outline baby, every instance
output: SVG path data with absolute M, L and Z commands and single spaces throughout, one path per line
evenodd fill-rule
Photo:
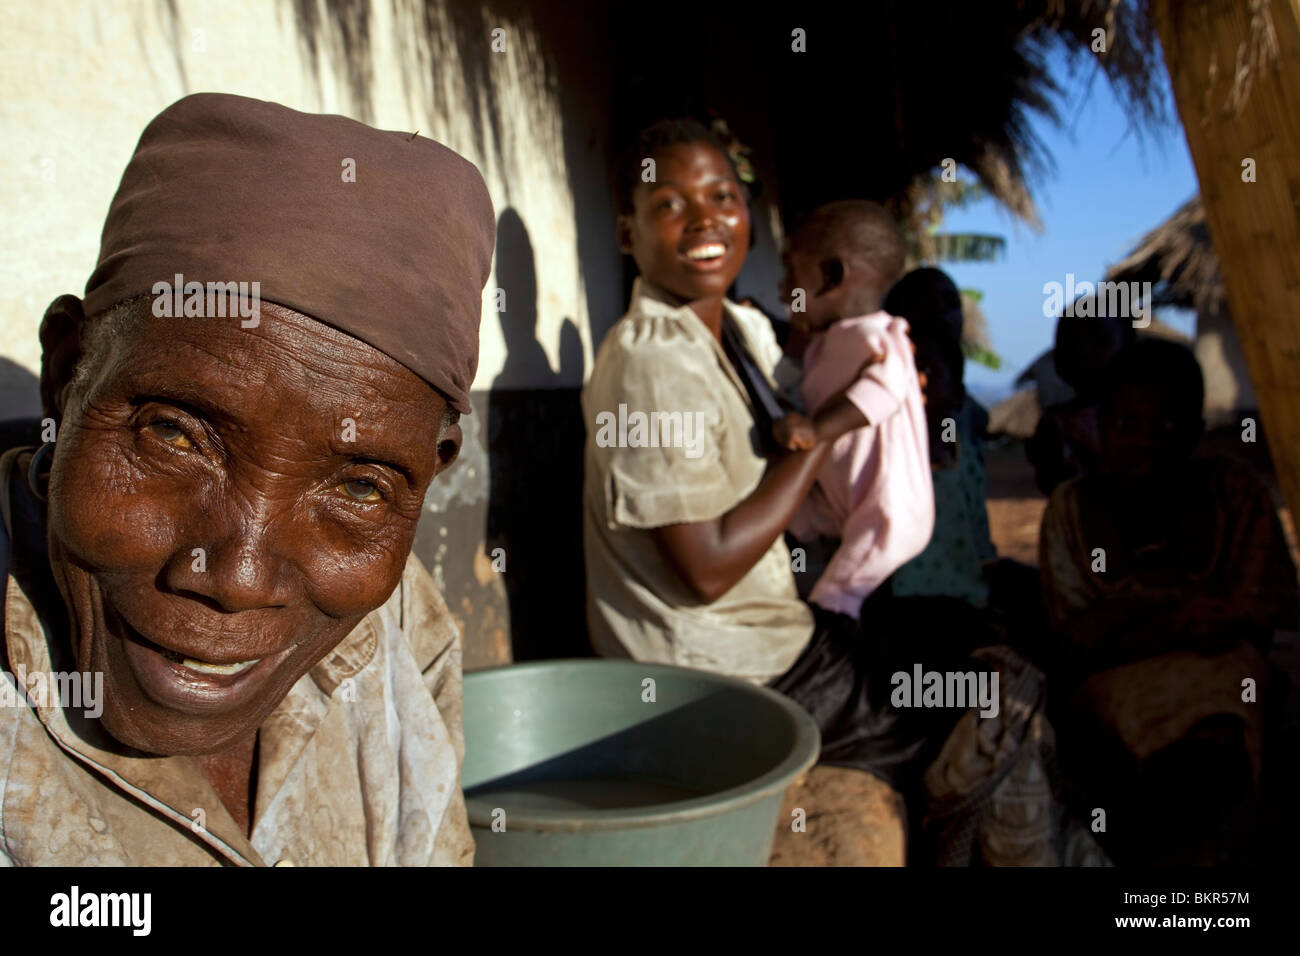
M 802 541 L 824 535 L 841 541 L 808 599 L 820 607 L 858 619 L 863 600 L 903 564 L 924 550 L 934 527 L 934 502 L 924 398 L 905 321 L 880 310 L 885 294 L 904 270 L 904 246 L 896 225 L 881 205 L 848 199 L 819 207 L 792 238 L 786 255 L 782 292 L 790 306 L 794 327 L 810 339 L 804 354 L 803 400 L 809 416 L 791 414 L 774 424 L 776 441 L 790 450 L 812 447 L 825 436 L 840 434 L 813 488 L 789 528 Z

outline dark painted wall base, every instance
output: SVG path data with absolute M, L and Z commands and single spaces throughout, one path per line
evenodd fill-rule
M 434 574 L 464 633 L 466 669 L 544 658 L 591 656 L 585 624 L 585 575 L 582 551 L 581 506 L 584 431 L 578 388 L 538 390 L 502 390 L 473 393 L 474 414 L 461 419 L 465 437 L 460 461 L 432 487 L 414 549 Z

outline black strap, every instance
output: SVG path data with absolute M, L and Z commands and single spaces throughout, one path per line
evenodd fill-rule
M 721 343 L 725 353 L 741 379 L 755 412 L 756 419 L 763 441 L 767 444 L 774 444 L 772 437 L 772 424 L 786 415 L 786 410 L 774 394 L 766 378 L 753 358 L 740 334 L 725 314 L 721 330 Z

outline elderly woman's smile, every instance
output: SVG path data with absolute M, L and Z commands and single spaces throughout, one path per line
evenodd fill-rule
M 430 481 L 457 454 L 460 428 L 446 424 L 446 403 L 436 390 L 399 363 L 365 343 L 288 309 L 264 303 L 260 326 L 244 330 L 236 321 L 157 318 L 144 298 L 129 304 L 87 376 L 66 390 L 64 416 L 51 472 L 48 525 L 51 566 L 70 611 L 78 667 L 106 674 L 104 723 L 118 740 L 152 753 L 215 753 L 250 735 L 293 685 L 393 591 L 400 578 Z
M 475 853 L 459 777 L 464 757 L 460 626 L 413 546 L 429 485 L 458 455 L 476 373 L 483 292 L 492 270 L 496 215 L 482 174 L 464 157 L 425 137 L 233 95 L 198 92 L 163 109 L 142 132 L 105 217 L 98 258 L 82 295 L 59 294 L 40 321 L 42 426 L 39 447 L 0 448 L 1 677 L 34 691 L 1 712 L 0 865 L 470 865 Z M 360 176 L 339 176 L 342 157 L 362 157 Z M 171 307 L 183 282 L 186 315 Z
M 168 647 L 166 642 L 149 640 L 141 631 L 126 624 L 117 610 L 106 606 L 106 630 L 115 639 L 121 641 L 121 650 L 136 681 L 146 696 L 159 705 L 190 713 L 218 713 L 236 706 L 242 701 L 257 695 L 266 677 L 285 659 L 296 644 L 265 657 L 227 663 L 196 659 L 187 652 Z M 213 653 L 220 654 L 222 643 L 207 642 Z

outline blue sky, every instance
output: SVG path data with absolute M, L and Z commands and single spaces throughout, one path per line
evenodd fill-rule
M 995 262 L 967 264 L 941 263 L 960 287 L 981 289 L 993 347 L 1004 360 L 998 372 L 968 361 L 966 383 L 977 396 L 989 401 L 1009 394 L 1013 380 L 1026 365 L 1052 344 L 1054 321 L 1043 316 L 1043 283 L 1050 281 L 1065 282 L 1066 273 L 1074 273 L 1077 281 L 1098 281 L 1107 267 L 1122 258 L 1142 235 L 1160 223 L 1199 189 L 1181 126 L 1148 131 L 1139 138 L 1103 76 L 1097 75 L 1089 88 L 1090 63 L 1070 77 L 1063 55 L 1057 72 L 1063 91 L 1060 127 L 1036 115 L 1032 123 L 1055 167 L 1029 179 L 1044 228 L 1039 235 L 1017 222 L 991 199 L 946 214 L 943 228 L 956 232 L 990 232 L 1007 238 L 1006 253 Z M 1194 326 L 1191 314 L 1161 310 L 1159 318 L 1190 334 Z

